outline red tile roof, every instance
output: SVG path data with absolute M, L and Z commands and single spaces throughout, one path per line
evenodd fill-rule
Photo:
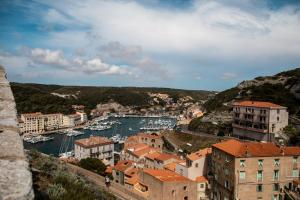
M 227 153 L 236 157 L 268 157 L 281 156 L 285 155 L 288 156 L 296 155 L 300 155 L 300 147 L 285 147 L 281 148 L 272 143 L 247 142 L 244 142 L 233 139 L 219 143 L 215 144 L 212 146 Z
M 181 159 L 177 156 L 172 154 L 165 153 L 161 153 L 160 155 L 155 158 L 155 160 L 164 161 L 171 159 L 174 159 L 179 160 Z
M 90 136 L 92 137 L 76 140 L 75 143 L 76 144 L 83 147 L 88 148 L 90 148 L 103 145 L 112 144 L 113 144 L 113 142 L 107 138 L 98 136 Z
M 254 101 L 238 101 L 240 102 L 236 102 L 232 105 L 237 106 L 255 107 L 268 108 L 285 108 L 281 106 L 270 102 Z
M 153 160 L 159 156 L 161 155 L 161 153 L 156 151 L 155 151 L 153 152 L 152 152 L 146 155 L 145 158 L 147 158 L 151 160 Z
M 135 168 L 132 168 L 128 170 L 125 171 L 125 175 L 129 176 L 130 177 L 134 176 L 136 173 L 137 175 L 140 170 L 139 169 L 134 167 Z
M 124 161 L 120 161 L 114 166 L 114 170 L 121 171 L 121 172 L 125 172 L 125 170 L 126 170 L 132 166 L 134 162 L 129 160 L 122 160 Z
M 200 176 L 196 177 L 196 182 L 200 183 L 207 182 L 208 182 L 208 181 L 205 176 Z
M 127 179 L 126 181 L 125 179 L 125 183 L 129 184 L 130 185 L 134 185 L 138 183 L 139 181 L 139 175 L 137 174 L 133 175 L 132 177 Z
M 113 166 L 108 166 L 105 171 L 105 173 L 112 174 L 112 172 Z
M 191 181 L 191 180 L 174 172 L 168 170 L 156 169 L 145 169 L 144 172 L 145 173 L 157 179 L 162 182 L 186 182 Z
M 175 172 L 176 168 L 177 162 L 174 162 L 164 165 L 164 169 L 169 170 Z
M 212 150 L 211 148 L 204 148 L 206 149 L 202 149 L 200 150 L 195 152 L 188 155 L 187 156 L 188 159 L 192 161 L 198 160 L 199 159 L 206 155 L 211 154 Z

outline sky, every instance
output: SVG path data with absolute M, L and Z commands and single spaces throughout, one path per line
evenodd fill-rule
M 214 90 L 219 91 L 233 87 L 242 81 L 252 79 L 258 76 L 271 75 L 300 66 L 300 0 L 294 0 L 153 0 L 61 0 L 57 1 L 49 0 L 0 0 L 0 64 L 5 66 L 9 81 L 51 84 L 77 85 L 115 86 L 164 87 L 200 90 Z

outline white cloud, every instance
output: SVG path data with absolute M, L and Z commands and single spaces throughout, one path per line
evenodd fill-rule
M 228 72 L 224 73 L 223 72 L 223 76 L 222 74 L 221 79 L 226 80 L 232 79 L 237 77 L 237 74 Z
M 44 65 L 52 67 L 60 68 L 67 71 L 79 72 L 83 72 L 89 74 L 97 73 L 101 74 L 110 75 L 116 75 L 131 74 L 126 66 L 122 66 L 122 67 L 105 63 L 99 58 L 86 59 L 84 60 L 80 58 L 68 59 L 64 56 L 63 52 L 59 50 L 54 50 L 38 48 L 32 49 L 27 49 L 25 55 L 30 58 L 31 65 L 35 66 Z

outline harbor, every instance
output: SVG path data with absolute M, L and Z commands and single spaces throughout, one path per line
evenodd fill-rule
M 93 120 L 93 122 L 86 126 L 76 129 L 67 129 L 61 130 L 51 134 L 47 134 L 47 137 L 52 139 L 45 141 L 40 141 L 33 143 L 27 140 L 24 140 L 24 145 L 25 149 L 35 149 L 46 154 L 57 156 L 59 156 L 62 146 L 64 146 L 64 152 L 71 152 L 74 147 L 74 141 L 78 139 L 86 138 L 92 136 L 101 136 L 111 138 L 115 143 L 115 148 L 117 152 L 121 145 L 126 139 L 126 137 L 143 131 L 146 132 L 145 128 L 150 127 L 154 127 L 156 126 L 162 129 L 168 127 L 163 125 L 163 123 L 168 124 L 172 127 L 174 127 L 176 123 L 176 118 L 164 117 L 136 117 L 124 116 L 118 117 L 112 116 L 112 117 Z M 101 131 L 101 126 L 110 126 L 102 130 Z M 150 131 L 157 131 L 155 130 L 147 130 Z M 39 134 L 37 137 L 41 137 Z M 68 143 L 67 145 L 64 143 Z

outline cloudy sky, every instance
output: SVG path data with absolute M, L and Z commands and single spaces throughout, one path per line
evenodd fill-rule
M 10 81 L 60 84 L 71 85 L 128 86 L 148 86 L 193 89 L 221 90 L 229 88 L 246 79 L 251 79 L 257 76 L 274 74 L 284 70 L 292 69 L 300 66 L 300 0 L 294 0 L 195 0 L 62 0 L 56 1 L 50 0 L 0 0 L 0 62 L 7 70 Z

